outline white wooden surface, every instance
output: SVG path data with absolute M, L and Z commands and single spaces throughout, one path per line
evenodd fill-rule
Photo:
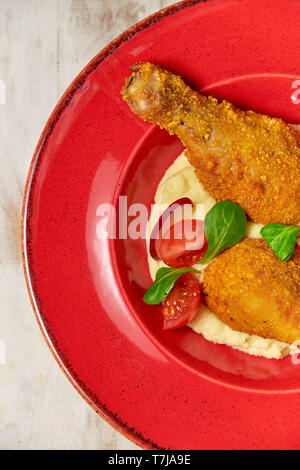
M 20 220 L 23 190 L 31 158 L 37 141 L 49 114 L 68 85 L 75 76 L 98 51 L 120 33 L 144 17 L 174 2 L 166 0 L 0 0 L 0 241 L 0 449 L 136 449 L 135 445 L 114 430 L 95 414 L 74 389 L 57 365 L 43 339 L 36 323 L 26 291 L 21 261 Z M 6 87 L 6 105 L 2 95 Z M 2 352 L 5 345 L 6 359 Z

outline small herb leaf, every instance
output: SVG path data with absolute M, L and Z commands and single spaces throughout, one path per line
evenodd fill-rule
M 226 249 L 236 244 L 243 239 L 246 233 L 247 219 L 245 214 L 241 207 L 231 201 L 227 200 L 215 204 L 206 215 L 204 222 L 204 229 L 208 243 L 208 248 L 206 253 L 203 258 L 198 262 L 201 264 L 206 264 Z
M 286 261 L 290 258 L 293 253 L 295 246 L 297 237 L 300 232 L 300 226 L 289 226 L 281 224 L 270 224 L 265 226 L 261 229 L 260 233 L 265 240 L 272 249 L 282 261 Z
M 157 271 L 155 281 L 146 292 L 143 298 L 144 302 L 152 305 L 161 303 L 170 291 L 177 279 L 178 279 L 184 274 L 188 272 L 199 272 L 193 268 L 189 267 L 177 268 L 177 269 L 166 267 L 162 267 Z

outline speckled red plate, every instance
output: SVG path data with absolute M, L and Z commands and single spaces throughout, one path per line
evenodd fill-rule
M 299 63 L 300 51 L 300 2 L 295 0 L 213 0 L 206 2 L 184 2 L 168 8 L 141 22 L 123 34 L 97 55 L 73 82 L 53 112 L 40 139 L 31 166 L 24 199 L 24 263 L 29 292 L 38 321 L 51 350 L 71 382 L 96 411 L 122 433 L 143 448 L 200 449 L 264 449 L 273 448 L 294 449 L 300 447 L 300 365 L 289 357 L 281 361 L 252 357 L 224 346 L 211 344 L 188 328 L 172 332 L 163 332 L 160 308 L 149 307 L 142 302 L 143 291 L 150 285 L 144 240 L 100 240 L 97 236 L 100 203 L 110 203 L 118 207 L 119 195 L 127 195 L 129 204 L 136 202 L 150 206 L 159 178 L 182 150 L 177 139 L 135 117 L 121 98 L 120 91 L 131 64 L 141 60 L 154 61 L 182 75 L 194 88 L 232 101 L 240 106 L 279 116 L 290 122 L 300 123 Z

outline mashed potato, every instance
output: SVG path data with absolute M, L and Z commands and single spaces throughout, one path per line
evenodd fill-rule
M 267 339 L 254 335 L 249 335 L 245 333 L 232 330 L 231 328 L 220 320 L 202 303 L 197 316 L 187 325 L 197 333 L 202 334 L 206 339 L 215 343 L 227 345 L 239 350 L 255 356 L 262 356 L 266 358 L 272 358 L 279 359 L 294 351 L 297 347 L 272 339 Z M 187 197 L 191 199 L 195 205 L 200 203 L 203 207 L 202 219 L 208 211 L 216 202 L 204 188 L 195 175 L 192 167 L 189 163 L 183 152 L 168 169 L 159 184 L 155 196 L 155 204 L 160 205 L 164 204 L 168 205 L 180 198 Z M 148 239 L 155 223 L 163 211 L 163 207 L 154 206 L 148 225 Z M 262 225 L 251 222 L 247 223 L 247 236 L 251 238 L 259 238 Z M 148 258 L 149 268 L 152 279 L 154 279 L 156 272 L 160 267 L 165 266 L 162 261 L 155 261 L 150 255 L 148 250 Z M 199 264 L 194 266 L 199 270 L 204 270 L 205 266 Z M 203 275 L 199 275 L 200 281 Z

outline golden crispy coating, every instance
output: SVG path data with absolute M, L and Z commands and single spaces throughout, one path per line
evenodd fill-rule
M 250 111 L 240 110 L 227 101 L 218 102 L 215 98 L 201 95 L 190 89 L 180 77 L 151 63 L 140 63 L 132 67 L 133 71 L 121 93 L 133 112 L 143 119 L 157 124 L 172 134 L 176 134 L 188 150 L 187 154 L 199 180 L 217 201 L 229 199 L 239 204 L 253 221 L 265 224 L 270 223 L 300 224 L 300 135 L 280 119 L 273 118 Z
M 286 262 L 282 262 L 263 239 L 246 239 L 219 255 L 209 264 L 204 273 L 203 290 L 209 295 L 205 298 L 208 306 L 219 318 L 233 329 L 251 334 L 255 334 L 267 338 L 273 338 L 284 342 L 291 343 L 300 338 L 300 251 L 295 251 L 291 259 Z

